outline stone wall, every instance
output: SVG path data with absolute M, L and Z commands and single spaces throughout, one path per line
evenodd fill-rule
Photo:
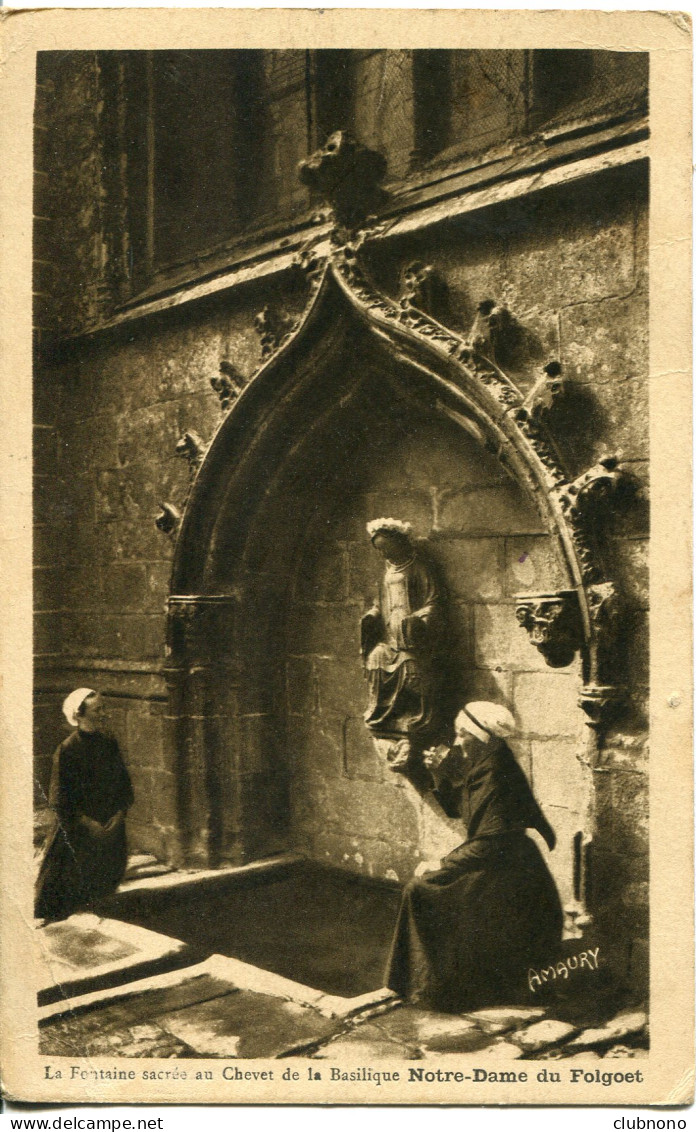
M 511 594 L 557 584 L 557 554 L 531 507 L 490 456 L 445 421 L 431 420 L 420 429 L 384 414 L 374 433 L 384 444 L 351 451 L 340 504 L 308 531 L 294 566 L 284 661 L 287 719 L 277 716 L 287 753 L 292 800 L 288 844 L 359 872 L 405 879 L 419 858 L 435 855 L 458 839 L 458 831 L 377 761 L 361 720 L 365 692 L 357 652 L 356 628 L 365 597 L 381 570 L 364 534 L 364 521 L 385 513 L 409 519 L 440 562 L 451 591 L 463 695 L 502 695 L 519 716 L 521 733 L 515 749 L 560 839 L 551 861 L 566 899 L 571 897 L 572 849 L 586 797 L 596 797 L 596 834 L 591 860 L 594 907 L 619 964 L 639 979 L 647 929 L 647 517 L 643 501 L 608 526 L 601 548 L 624 596 L 622 673 L 631 695 L 595 771 L 583 768 L 577 672 L 548 670 L 514 621 Z M 270 298 L 297 310 L 302 298 L 284 281 L 250 286 L 63 345 L 59 353 L 43 354 L 37 370 L 35 409 L 36 768 L 37 799 L 46 798 L 51 752 L 63 734 L 60 699 L 77 683 L 103 687 L 135 781 L 136 804 L 128 821 L 132 847 L 170 858 L 175 853 L 179 819 L 180 774 L 164 682 L 165 617 L 173 544 L 153 523 L 162 500 L 184 508 L 189 470 L 173 451 L 186 428 L 209 440 L 222 416 L 209 382 L 226 359 L 249 377 L 261 359 L 252 318 Z M 546 360 L 560 359 L 569 388 L 551 427 L 570 472 L 577 475 L 607 451 L 617 451 L 644 489 L 647 481 L 647 177 L 643 166 L 633 165 L 454 219 L 369 250 L 377 283 L 395 295 L 400 266 L 417 257 L 435 265 L 447 284 L 447 308 L 439 316 L 455 328 L 469 330 L 479 301 L 489 296 L 507 304 L 520 331 L 504 367 L 523 388 Z M 46 283 L 55 309 L 36 318 L 55 334 L 93 321 L 109 251 L 102 238 L 95 138 L 100 111 L 93 57 L 85 52 L 71 81 L 87 85 L 85 116 L 66 105 L 62 136 L 83 155 L 70 173 L 74 205 L 63 245 L 37 245 L 40 259 L 82 286 Z M 375 65 L 367 56 L 363 66 L 366 90 Z M 56 149 L 47 166 L 69 167 Z M 292 496 L 287 495 L 286 521 L 293 523 Z
M 68 358 L 42 371 L 36 385 L 34 418 L 37 443 L 35 490 L 35 643 L 38 694 L 35 715 L 38 798 L 46 796 L 51 751 L 66 733 L 59 710 L 60 699 L 71 686 L 98 686 L 106 691 L 110 714 L 134 779 L 136 802 L 128 821 L 133 848 L 167 856 L 173 851 L 176 816 L 175 754 L 165 746 L 166 687 L 161 673 L 165 658 L 165 605 L 169 592 L 173 542 L 154 525 L 162 500 L 183 508 L 190 476 L 186 462 L 175 455 L 176 442 L 187 428 L 209 439 L 220 420 L 220 404 L 209 379 L 218 373 L 220 360 L 233 351 L 236 364 L 251 368 L 259 362 L 260 349 L 248 309 L 241 313 L 233 307 L 146 325 L 69 353 Z
M 101 125 L 104 107 L 96 52 L 39 52 L 37 58 L 37 81 L 35 105 L 34 297 L 34 321 L 37 328 L 50 337 L 72 332 L 98 319 L 107 291 L 107 228 L 103 211 L 105 191 Z
M 397 416 L 393 412 L 381 420 L 371 414 L 362 449 L 353 453 L 341 503 L 327 522 L 322 518 L 310 533 L 297 567 L 287 642 L 288 745 L 291 759 L 292 844 L 310 854 L 370 875 L 406 880 L 419 860 L 439 857 L 461 842 L 461 828 L 380 761 L 363 722 L 366 694 L 359 653 L 359 619 L 372 603 L 384 562 L 370 546 L 364 523 L 383 514 L 410 520 L 425 554 L 438 565 L 447 590 L 446 614 L 452 633 L 450 656 L 454 677 L 453 704 L 489 697 L 513 706 L 521 727 L 513 747 L 558 835 L 559 843 L 551 863 L 567 903 L 573 896 L 572 842 L 583 823 L 588 784 L 578 756 L 583 753 L 583 718 L 577 704 L 579 676 L 575 668 L 551 671 L 516 621 L 513 595 L 523 589 L 552 589 L 564 584 L 560 551 L 542 525 L 533 505 L 481 444 L 447 420 Z
M 374 255 L 373 268 L 382 285 L 393 293 L 396 286 L 395 265 L 419 258 L 436 265 L 446 281 L 448 294 L 440 317 L 449 325 L 471 326 L 479 298 L 491 297 L 504 302 L 524 328 L 504 368 L 523 389 L 536 363 L 558 357 L 567 383 L 566 398 L 550 426 L 569 471 L 576 475 L 607 453 L 617 452 L 641 489 L 627 514 L 615 516 L 602 533 L 601 554 L 622 595 L 620 674 L 628 689 L 627 702 L 608 737 L 600 765 L 593 771 L 596 831 L 589 861 L 593 901 L 607 950 L 638 984 L 647 979 L 648 871 L 648 784 L 647 771 L 649 652 L 648 613 L 648 282 L 648 198 L 647 167 L 635 166 L 489 210 L 419 235 L 384 256 Z M 568 796 L 559 781 L 546 797 Z

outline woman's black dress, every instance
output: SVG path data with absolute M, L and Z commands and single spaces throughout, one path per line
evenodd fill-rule
M 402 997 L 443 1011 L 460 1012 L 487 1006 L 520 1003 L 529 998 L 527 975 L 529 967 L 547 966 L 555 960 L 561 943 L 562 910 L 554 881 L 536 844 L 524 831 L 534 827 L 553 845 L 553 833 L 534 798 L 526 778 L 505 742 L 493 739 L 489 744 L 478 743 L 463 763 L 464 782 L 460 790 L 461 813 L 467 824 L 468 840 L 442 860 L 440 871 L 412 880 L 404 890 L 388 966 L 387 985 Z
M 115 740 L 101 733 L 76 730 L 59 747 L 54 756 L 49 802 L 57 813 L 57 826 L 47 847 L 37 882 L 35 915 L 49 920 L 63 919 L 76 911 L 88 908 L 96 901 L 112 893 L 123 877 L 127 862 L 127 847 L 124 821 L 105 838 L 97 838 L 79 820 L 83 815 L 103 824 L 120 811 L 126 811 L 133 802 L 131 781 Z

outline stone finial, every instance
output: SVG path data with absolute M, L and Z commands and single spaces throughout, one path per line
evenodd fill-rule
M 180 520 L 181 516 L 176 507 L 168 503 L 164 502 L 160 504 L 160 511 L 155 518 L 155 524 L 158 530 L 166 534 L 171 534 L 176 528 Z
M 341 130 L 330 135 L 324 146 L 300 163 L 298 169 L 300 181 L 321 196 L 331 207 L 338 224 L 349 229 L 356 229 L 386 201 L 387 195 L 380 186 L 387 172 L 387 163 L 383 155 L 366 147 L 347 131 Z
M 254 327 L 261 343 L 261 353 L 263 359 L 267 358 L 279 348 L 292 331 L 294 324 L 294 320 L 284 312 L 268 304 L 254 317 Z
M 227 411 L 243 390 L 248 380 L 241 374 L 233 364 L 223 359 L 220 363 L 220 370 L 219 374 L 210 378 L 211 387 L 218 394 L 222 411 Z
M 200 465 L 205 454 L 206 446 L 204 442 L 198 434 L 192 430 L 188 430 L 181 437 L 177 443 L 175 450 L 176 455 L 187 460 L 192 477 Z
M 538 420 L 546 416 L 563 393 L 564 387 L 564 381 L 561 375 L 562 367 L 558 361 L 552 361 L 545 366 L 541 375 L 525 398 L 521 406 L 515 415 L 519 420 L 532 418 Z
M 495 362 L 499 356 L 507 333 L 512 324 L 512 317 L 507 307 L 490 298 L 482 301 L 478 304 L 476 316 L 470 332 L 470 340 L 472 348 L 483 355 L 491 361 Z
M 582 629 L 577 593 L 572 589 L 553 593 L 527 594 L 516 595 L 516 614 L 519 625 L 527 630 L 531 642 L 539 651 L 551 667 L 564 667 L 571 663 L 583 640 Z

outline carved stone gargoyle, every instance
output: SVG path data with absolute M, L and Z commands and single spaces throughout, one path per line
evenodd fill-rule
M 527 630 L 531 641 L 552 668 L 565 667 L 571 663 L 582 642 L 582 628 L 577 593 L 573 590 L 565 590 L 552 593 L 522 594 L 515 596 L 517 622 Z
M 383 155 L 366 147 L 347 131 L 341 130 L 330 135 L 323 147 L 301 162 L 298 168 L 300 180 L 329 204 L 339 225 L 352 230 L 357 228 L 383 205 L 387 198 L 386 192 L 380 187 L 387 170 L 387 163 Z

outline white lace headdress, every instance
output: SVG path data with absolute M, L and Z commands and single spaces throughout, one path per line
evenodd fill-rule
M 412 527 L 411 523 L 389 517 L 383 517 L 371 521 L 366 524 L 366 529 L 371 539 L 378 533 L 382 531 L 389 531 L 397 533 L 406 538 L 410 538 Z

